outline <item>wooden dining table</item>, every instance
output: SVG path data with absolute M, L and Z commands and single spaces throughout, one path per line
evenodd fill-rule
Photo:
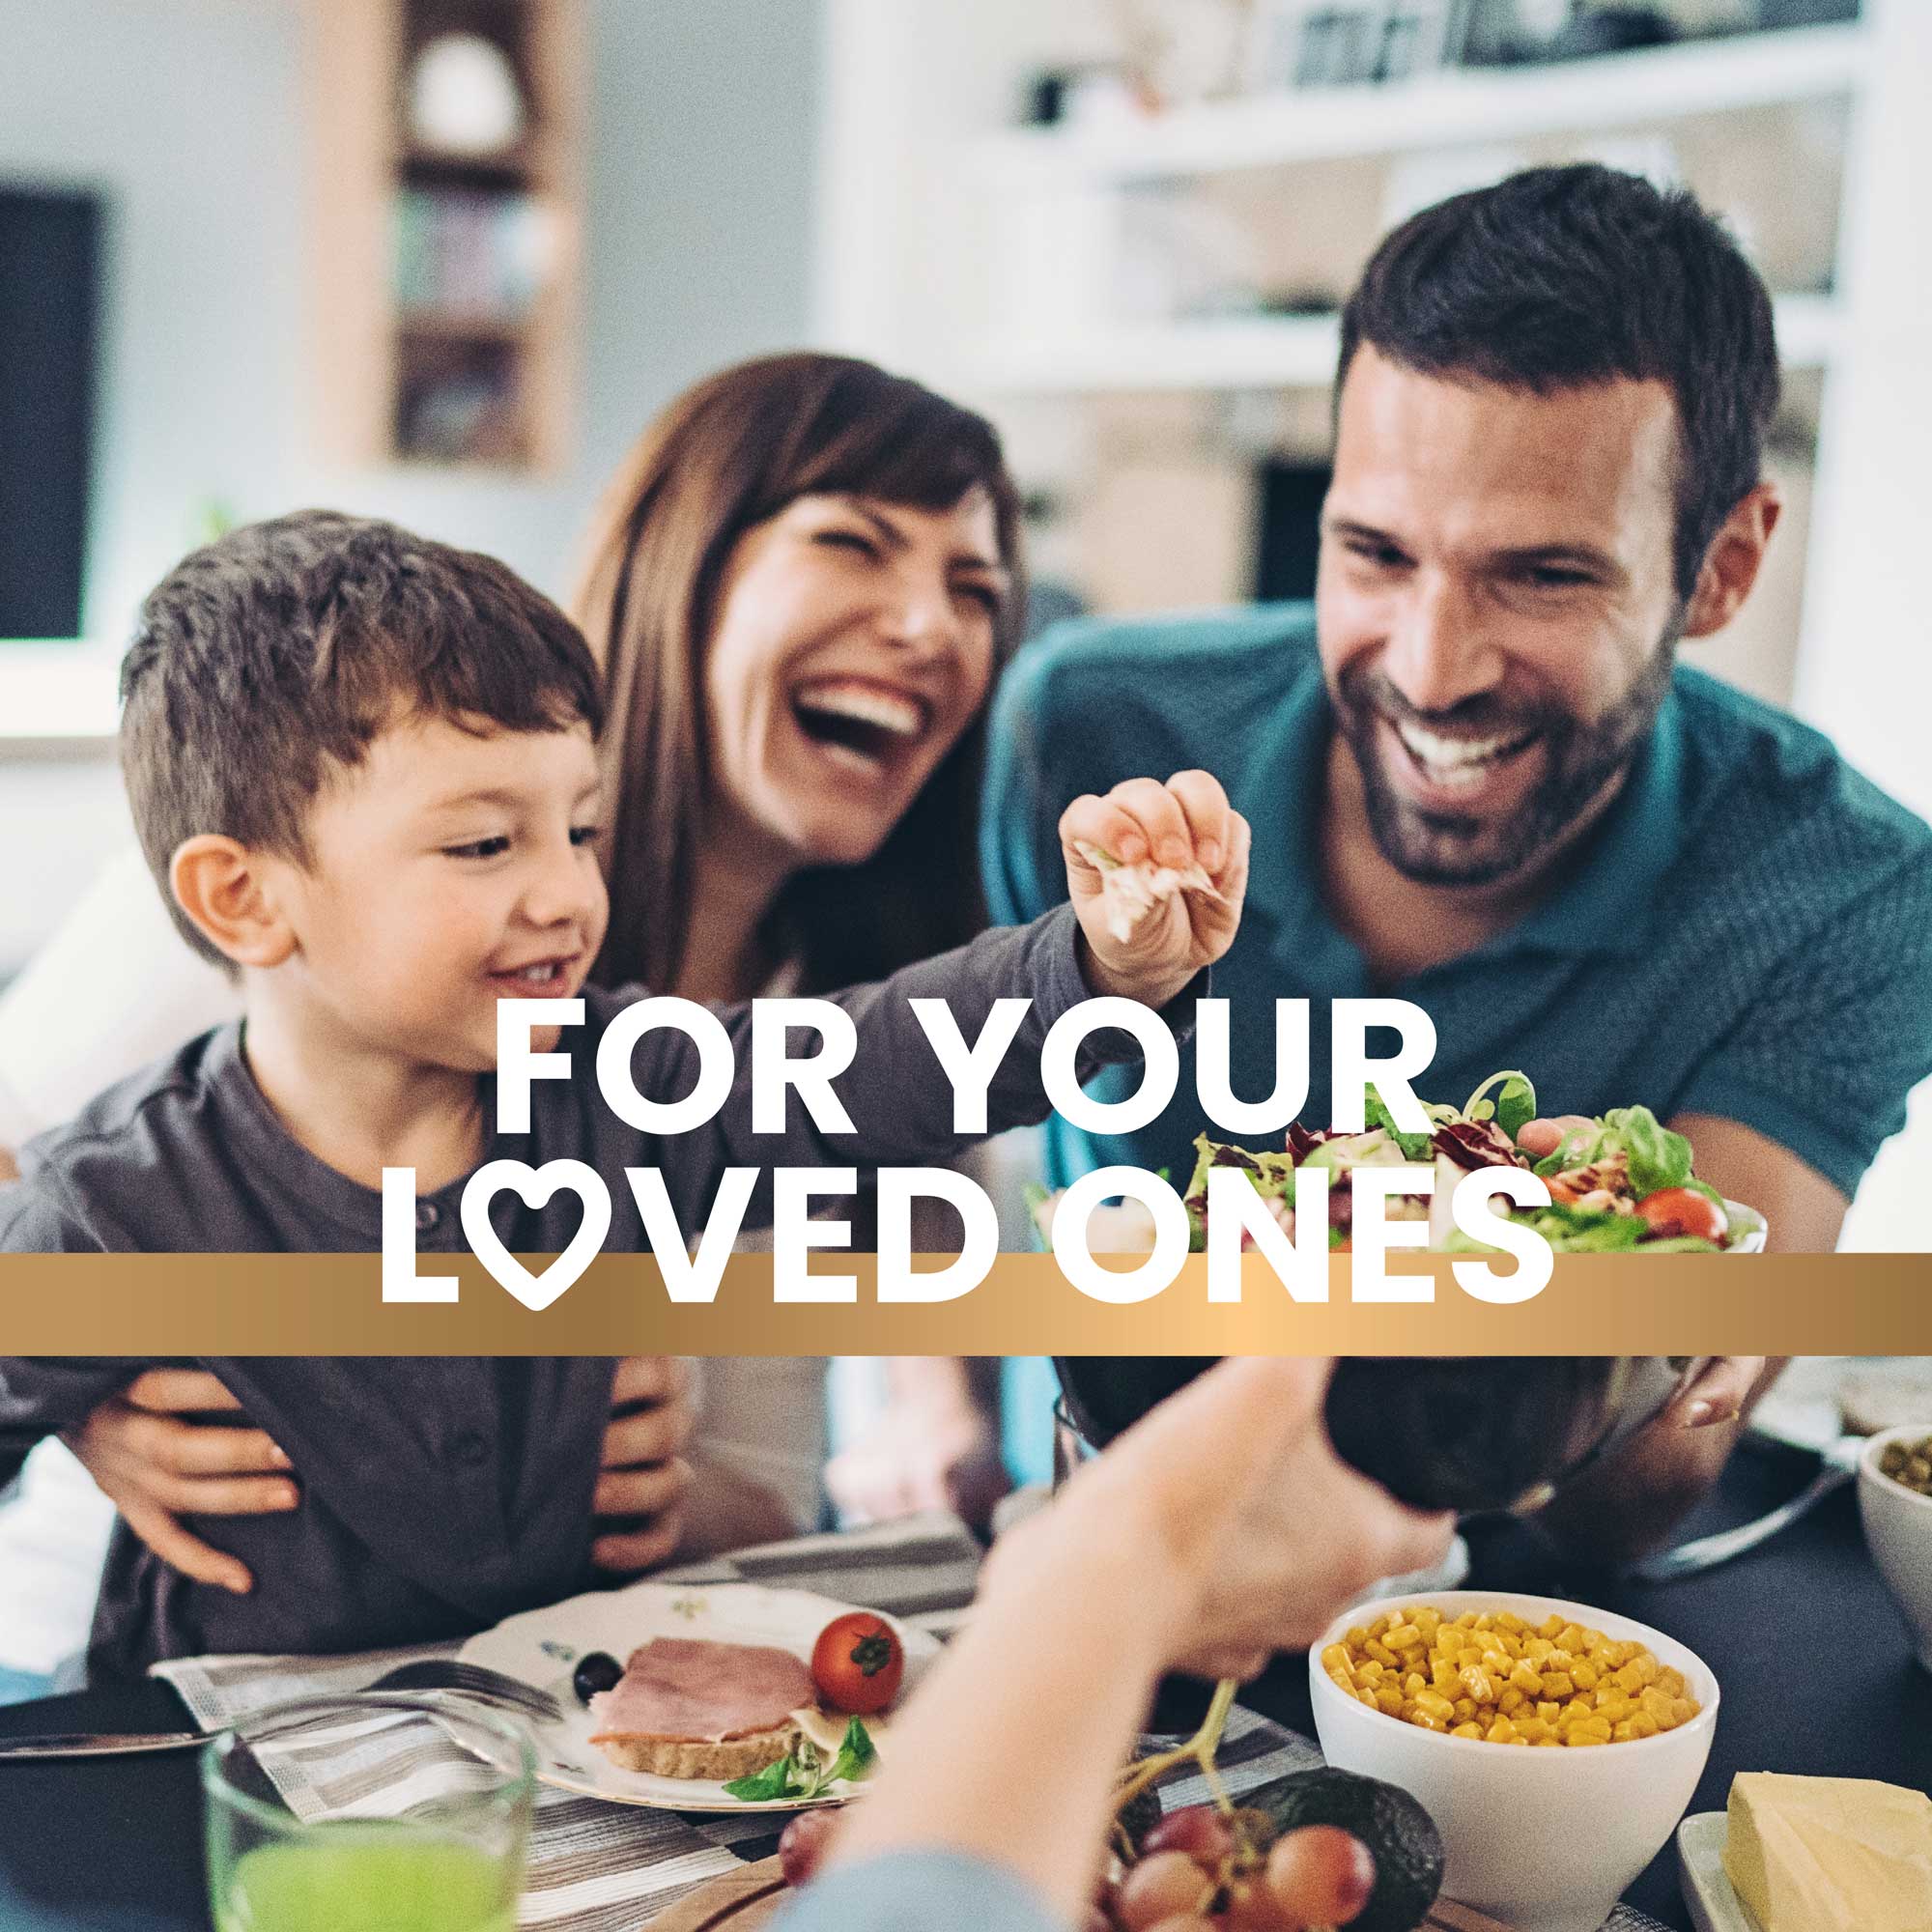
M 1713 1751 L 1690 1809 L 1722 1809 L 1732 1777 L 1743 1770 L 1872 1778 L 1932 1790 L 1932 1676 L 1915 1662 L 1901 1621 L 1865 1551 L 1854 1494 L 1849 1485 L 1779 1536 L 1721 1567 L 1665 1583 L 1649 1583 L 1560 1560 L 1528 1527 L 1504 1518 L 1465 1523 L 1473 1562 L 1469 1586 L 1561 1595 L 1647 1622 L 1687 1643 L 1716 1670 L 1723 1693 Z M 196 1754 L 0 1764 L 0 1879 L 39 1907 L 86 1922 L 134 1922 L 160 1932 L 205 1932 L 208 1925 Z M 149 1730 L 184 1724 L 184 1708 L 168 1686 L 149 1680 L 0 1708 L 0 1737 L 54 1731 Z M 1685 1533 L 1748 1520 L 1796 1492 L 1817 1472 L 1817 1457 L 1790 1448 L 1747 1444 Z M 1306 1736 L 1314 1735 L 1305 1659 L 1284 1655 L 1242 1693 L 1245 1705 Z M 1679 1890 L 1674 1846 L 1667 1844 L 1626 1894 L 1626 1901 L 1681 1932 L 1691 1924 Z M 1199 1690 L 1183 1681 L 1171 1685 L 1155 1727 L 1177 1728 Z

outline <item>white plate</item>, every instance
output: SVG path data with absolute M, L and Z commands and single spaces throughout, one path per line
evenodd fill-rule
M 671 1778 L 619 1769 L 589 1742 L 595 1724 L 572 1686 L 576 1663 L 585 1654 L 604 1651 L 621 1662 L 639 1646 L 659 1635 L 765 1645 L 790 1650 L 808 1663 L 817 1636 L 834 1618 L 859 1607 L 809 1592 L 746 1583 L 680 1584 L 643 1581 L 620 1590 L 588 1593 L 545 1609 L 522 1613 L 467 1641 L 459 1661 L 489 1667 L 553 1693 L 565 1712 L 558 1721 L 525 1720 L 536 1749 L 539 1781 L 578 1794 L 624 1804 L 685 1811 L 788 1812 L 839 1801 L 858 1786 L 814 1800 L 744 1801 L 730 1796 L 720 1781 Z M 905 1679 L 895 1709 L 940 1650 L 936 1638 L 888 1618 L 907 1655 Z
M 1737 1894 L 1720 1861 L 1728 1832 L 1727 1812 L 1715 1811 L 1690 1815 L 1681 1822 L 1676 1835 L 1682 1893 L 1697 1932 L 1761 1932 L 1759 1927 Z

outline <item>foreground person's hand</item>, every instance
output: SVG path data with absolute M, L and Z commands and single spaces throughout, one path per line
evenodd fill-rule
M 949 1848 L 1016 1871 L 1064 1920 L 1082 1923 L 1098 1871 L 1116 1786 L 1162 1671 L 1178 1666 L 1236 1675 L 1258 1668 L 1271 1648 L 1311 1642 L 1358 1589 L 1380 1576 L 1420 1567 L 1447 1544 L 1449 1520 L 1416 1516 L 1338 1460 L 1321 1418 L 1330 1363 L 1245 1358 L 1223 1363 L 1168 1400 L 1076 1474 L 1057 1502 L 999 1541 L 969 1622 L 894 1720 L 895 1749 L 832 1847 L 834 1866 L 895 1851 Z
M 695 1428 L 689 1365 L 679 1358 L 660 1355 L 624 1358 L 614 1373 L 611 1402 L 612 1416 L 605 1435 L 593 1508 L 601 1527 L 591 1550 L 597 1568 L 622 1575 L 638 1574 L 667 1562 L 677 1548 L 686 1529 L 685 1501 L 693 1480 L 691 1464 L 682 1457 Z
M 1060 1544 L 1051 1560 L 1065 1563 L 1073 1548 L 1109 1539 L 1134 1547 L 1146 1573 L 1141 1589 L 1168 1592 L 1160 1668 L 1245 1678 L 1257 1674 L 1274 1650 L 1306 1647 L 1318 1637 L 1341 1605 L 1379 1578 L 1417 1570 L 1440 1558 L 1454 1530 L 1451 1517 L 1412 1511 L 1341 1460 L 1328 1439 L 1323 1407 L 1333 1364 L 1315 1358 L 1241 1358 L 1226 1361 L 1159 1406 L 1102 1455 L 1083 1466 L 1051 1512 L 1024 1526 L 1040 1546 L 1027 1560 L 1042 1560 L 1049 1536 Z M 1018 1533 L 996 1548 L 995 1566 L 1021 1559 Z
M 193 1422 L 186 1417 L 240 1410 L 241 1404 L 213 1375 L 201 1370 L 161 1368 L 145 1371 L 121 1395 L 97 1406 L 82 1426 L 63 1438 L 136 1536 L 163 1562 L 194 1580 L 245 1595 L 254 1585 L 247 1566 L 183 1527 L 182 1516 L 259 1515 L 294 1510 L 300 1500 L 286 1454 L 260 1429 Z

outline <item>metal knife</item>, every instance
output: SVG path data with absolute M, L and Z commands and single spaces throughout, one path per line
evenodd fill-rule
M 33 1735 L 0 1739 L 0 1763 L 171 1751 L 198 1747 L 210 1742 L 213 1734 L 195 1730 L 141 1733 L 79 1733 Z

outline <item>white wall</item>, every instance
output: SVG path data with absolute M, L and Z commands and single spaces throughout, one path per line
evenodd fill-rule
M 199 507 L 213 499 L 243 520 L 316 501 L 377 513 L 500 554 L 551 592 L 566 587 L 580 532 L 603 477 L 653 412 L 694 377 L 748 353 L 798 344 L 808 334 L 818 54 L 817 0 L 587 1 L 589 64 L 584 378 L 578 459 L 565 477 L 537 484 L 400 471 L 350 474 L 319 469 L 304 448 L 301 5 L 306 0 L 0 0 L 0 180 L 99 187 L 110 199 L 103 362 L 85 623 L 91 637 L 119 639 L 142 592 L 198 535 Z M 124 824 L 111 761 L 8 761 L 0 745 L 0 975 L 15 966 L 80 891 Z M 0 655 L 0 740 L 7 730 L 4 657 Z

